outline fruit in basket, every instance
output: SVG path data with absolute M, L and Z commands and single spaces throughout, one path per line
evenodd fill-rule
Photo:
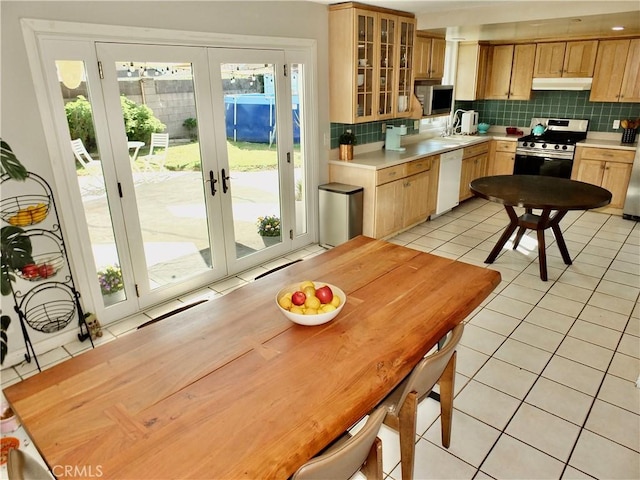
M 326 285 L 320 287 L 316 289 L 314 283 L 307 281 L 301 283 L 296 291 L 286 293 L 278 299 L 278 305 L 284 309 L 294 313 L 309 315 L 313 315 L 333 311 L 340 305 L 340 298 L 334 294 L 330 286 Z
M 316 297 L 319 299 L 322 304 L 330 304 L 333 298 L 333 293 L 330 287 L 329 287 L 325 285 L 325 286 L 318 288 L 315 293 Z
M 292 303 L 296 306 L 300 306 L 304 305 L 306 298 L 306 296 L 303 292 L 299 291 L 295 291 L 297 292 L 293 292 L 291 299 Z
M 298 284 L 290 284 L 285 286 L 278 291 L 275 298 L 278 308 L 285 317 L 295 323 L 308 326 L 319 325 L 329 322 L 338 315 L 344 306 L 347 298 L 345 294 L 339 287 L 332 285 L 318 282 L 314 285 L 315 291 L 311 296 L 306 296 L 303 291 L 310 286 L 308 283 Z M 300 298 L 305 297 L 305 301 L 300 305 L 296 305 L 292 302 L 290 308 L 287 308 L 287 297 L 296 298 L 296 293 L 299 293 Z M 320 300 L 321 296 L 326 302 L 329 291 L 331 295 L 331 300 L 327 303 Z M 321 292 L 318 297 L 315 292 L 324 291 L 324 298 Z
M 8 219 L 8 223 L 14 226 L 18 226 L 22 227 L 41 222 L 41 221 L 45 219 L 48 213 L 48 208 L 46 204 L 42 203 L 38 203 L 37 205 L 31 205 L 25 208 L 20 209 Z
M 47 278 L 55 274 L 55 269 L 53 265 L 46 263 L 42 263 L 38 268 L 38 273 L 41 278 Z
M 39 275 L 38 266 L 34 265 L 36 264 L 31 263 L 26 265 L 22 267 L 21 272 L 22 272 L 22 276 L 27 279 L 37 278 Z

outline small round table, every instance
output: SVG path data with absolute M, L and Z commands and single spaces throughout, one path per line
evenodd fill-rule
M 479 197 L 504 205 L 511 221 L 484 263 L 493 263 L 503 247 L 515 230 L 519 228 L 514 240 L 513 248 L 516 249 L 526 229 L 536 230 L 537 234 L 540 277 L 544 282 L 548 279 L 547 273 L 544 230 L 551 228 L 565 264 L 570 266 L 572 262 L 559 226 L 559 223 L 569 210 L 584 210 L 602 207 L 610 203 L 612 196 L 609 191 L 595 185 L 563 178 L 533 175 L 502 175 L 478 178 L 470 183 L 470 190 Z M 514 207 L 525 207 L 525 213 L 519 217 L 515 212 Z M 540 214 L 533 214 L 533 209 L 543 210 Z M 556 213 L 551 215 L 552 210 Z

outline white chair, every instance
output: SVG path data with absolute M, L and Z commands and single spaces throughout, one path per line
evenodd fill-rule
M 291 476 L 292 480 L 321 480 L 330 479 L 335 480 L 342 479 L 346 480 L 351 478 L 356 472 L 360 471 L 369 479 L 382 479 L 382 447 L 381 442 L 377 435 L 387 411 L 385 406 L 380 406 L 371 413 L 365 424 L 355 435 L 351 436 L 347 433 L 330 445 L 326 450 L 303 465 Z
M 413 478 L 416 435 L 416 419 L 418 403 L 430 393 L 437 382 L 440 388 L 441 432 L 442 445 L 447 449 L 450 445 L 456 357 L 456 348 L 464 331 L 464 326 L 461 322 L 449 333 L 447 339 L 438 351 L 423 358 L 414 368 L 411 372 L 382 403 L 389 410 L 383 423 L 398 432 L 400 439 L 402 480 L 409 480 Z
M 148 155 L 140 157 L 139 158 L 145 162 L 145 169 L 148 169 L 152 163 L 159 165 L 163 170 L 168 152 L 169 140 L 169 134 L 165 133 L 152 133 L 151 136 L 150 146 Z
M 77 139 L 75 140 L 71 140 L 71 144 L 74 155 L 76 159 L 85 169 L 92 165 L 97 165 L 100 163 L 93 159 L 88 152 L 85 147 L 81 139 Z

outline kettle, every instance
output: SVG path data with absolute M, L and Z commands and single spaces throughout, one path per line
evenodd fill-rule
M 546 129 L 543 125 L 539 123 L 532 128 L 532 133 L 536 136 L 542 135 L 545 131 Z

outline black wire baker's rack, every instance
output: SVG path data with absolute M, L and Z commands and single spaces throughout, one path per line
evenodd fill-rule
M 29 239 L 32 247 L 31 257 L 33 262 L 14 269 L 11 284 L 11 291 L 14 301 L 14 308 L 19 318 L 26 349 L 25 358 L 28 363 L 33 358 L 39 371 L 40 367 L 27 326 L 36 331 L 46 334 L 56 333 L 68 327 L 75 318 L 79 329 L 78 337 L 80 341 L 90 340 L 93 345 L 80 300 L 80 295 L 75 286 L 51 187 L 43 178 L 29 171 L 26 181 L 18 181 L 5 174 L 0 177 L 3 197 L 0 203 L 0 217 L 4 223 L 20 228 Z M 45 225 L 50 228 L 40 228 Z

